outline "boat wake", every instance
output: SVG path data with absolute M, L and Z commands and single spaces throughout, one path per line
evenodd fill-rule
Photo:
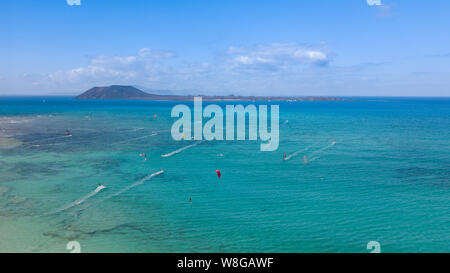
M 197 142 L 193 144 L 183 147 L 172 152 L 166 154 L 162 154 L 161 157 L 170 157 L 179 153 L 180 153 L 185 150 L 198 145 L 202 143 L 202 141 L 198 141 L 200 142 Z

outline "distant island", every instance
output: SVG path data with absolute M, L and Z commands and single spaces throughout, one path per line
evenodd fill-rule
M 94 87 L 75 97 L 75 99 L 116 99 L 139 100 L 155 100 L 178 101 L 192 101 L 194 97 L 193 95 L 169 95 L 153 94 L 147 93 L 133 86 L 112 85 L 107 87 Z M 259 96 L 237 96 L 233 95 L 219 96 L 195 95 L 197 96 L 201 96 L 204 101 L 348 101 L 349 99 L 326 97 L 301 97 Z

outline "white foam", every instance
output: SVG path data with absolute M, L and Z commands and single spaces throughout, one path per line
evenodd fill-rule
M 202 141 L 198 141 L 200 142 L 197 142 L 193 144 L 183 147 L 172 152 L 166 154 L 162 154 L 161 157 L 170 157 L 176 154 L 180 153 L 185 150 L 198 145 L 201 143 L 202 143 Z
M 140 185 L 154 177 L 164 173 L 163 169 L 162 171 L 161 169 L 160 171 L 153 173 L 143 178 L 137 182 L 128 186 L 117 192 L 110 195 L 99 201 L 89 205 L 88 207 L 90 207 L 98 204 L 104 201 L 108 200 L 112 198 L 120 195 L 130 190 L 131 189 Z M 86 209 L 87 207 L 83 208 Z
M 101 201 L 103 201 L 122 194 L 127 191 L 135 187 L 140 185 L 154 177 L 164 173 L 163 169 L 159 171 L 154 173 L 147 176 L 143 178 L 137 182 L 128 186 L 121 190 L 116 193 L 113 194 Z

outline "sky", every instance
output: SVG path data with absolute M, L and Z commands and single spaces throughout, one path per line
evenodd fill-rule
M 277 0 L 23 0 L 2 0 L 0 11 L 0 95 L 71 95 L 78 94 L 94 86 L 104 86 L 116 84 L 137 86 L 143 89 L 169 90 L 177 94 L 315 96 L 450 96 L 450 1 L 446 0 Z

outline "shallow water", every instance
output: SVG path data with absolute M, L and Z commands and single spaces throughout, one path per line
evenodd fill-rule
M 170 135 L 172 102 L 130 101 L 80 101 L 64 97 L 42 98 L 0 98 L 0 252 L 67 252 L 66 245 L 71 240 L 79 241 L 83 252 L 366 252 L 366 244 L 373 240 L 380 242 L 382 252 L 449 252 L 450 228 L 450 138 L 450 99 L 373 98 L 368 100 L 341 102 L 280 102 L 280 148 L 273 152 L 260 152 L 260 141 L 206 141 L 166 158 L 160 157 L 194 143 L 190 141 L 175 142 Z M 108 187 L 74 206 L 67 207 L 95 190 L 101 184 Z M 162 168 L 165 174 L 144 179 Z M 65 137 L 65 129 L 70 129 L 73 137 Z M 148 159 L 144 163 L 139 153 L 146 153 Z M 222 179 L 217 179 L 216 168 L 222 172 Z M 292 157 L 283 161 L 283 152 Z M 308 161 L 303 165 L 303 155 Z

